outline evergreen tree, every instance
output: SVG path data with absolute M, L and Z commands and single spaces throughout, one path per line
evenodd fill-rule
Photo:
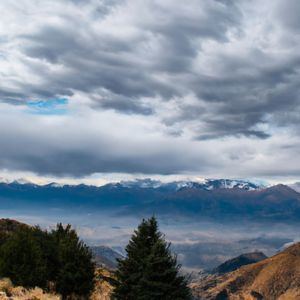
M 59 263 L 58 258 L 58 246 L 54 238 L 52 233 L 47 231 L 42 230 L 38 227 L 35 227 L 34 236 L 34 238 L 38 244 L 41 252 L 43 255 L 45 263 L 46 273 L 47 282 L 54 282 L 56 279 L 56 275 Z
M 37 234 L 41 234 L 41 230 L 38 228 L 26 228 L 21 228 L 7 238 L 6 242 L 1 246 L 0 253 L 0 277 L 8 277 L 17 285 L 22 285 L 26 287 L 36 287 L 34 286 L 46 287 L 48 274 L 47 273 L 47 259 L 42 251 L 40 242 L 36 237 Z
M 94 286 L 94 278 L 95 266 L 92 259 L 92 255 L 89 249 L 79 238 L 75 230 L 73 230 L 69 224 L 64 228 L 62 224 L 58 224 L 56 229 L 52 233 L 58 247 L 57 249 L 58 261 L 57 272 L 55 281 L 56 283 L 56 289 L 62 296 L 64 300 L 68 296 L 75 295 L 87 298 L 92 291 Z
M 90 250 L 79 238 L 75 230 L 71 229 L 70 225 L 65 227 L 58 223 L 56 230 L 50 232 L 44 231 L 37 227 L 22 227 L 2 237 L 0 248 L 0 277 L 8 277 L 12 280 L 14 284 L 29 287 L 33 287 L 38 286 L 42 288 L 47 288 L 50 282 L 54 283 L 57 292 L 61 293 L 64 299 L 72 295 L 87 299 L 94 286 L 94 272 L 95 268 Z
M 191 299 L 190 291 L 184 277 L 179 275 L 179 267 L 176 257 L 171 254 L 170 250 L 170 246 L 159 231 L 156 219 L 153 217 L 147 220 L 143 220 L 134 233 L 129 243 L 126 248 L 127 256 L 124 260 L 119 260 L 118 270 L 116 272 L 116 278 L 115 289 L 113 295 L 113 299 L 132 300 L 153 300 L 157 299 L 172 300 L 180 300 Z

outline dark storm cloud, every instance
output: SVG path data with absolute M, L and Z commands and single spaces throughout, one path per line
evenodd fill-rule
M 127 135 L 119 132 L 121 128 L 112 127 L 108 134 L 105 129 L 97 128 L 79 118 L 75 121 L 68 120 L 61 123 L 42 122 L 38 116 L 27 116 L 22 119 L 18 114 L 9 114 L 0 119 L 0 133 L 2 142 L 0 149 L 0 169 L 30 171 L 40 175 L 69 176 L 80 177 L 96 173 L 109 173 L 116 172 L 154 174 L 172 174 L 197 168 L 204 170 L 208 167 L 205 161 L 206 154 L 204 152 L 202 157 L 198 157 L 199 152 L 191 149 L 187 152 L 184 146 L 177 142 L 160 138 L 158 141 L 151 138 L 147 138 L 137 134 L 129 140 Z M 10 127 L 9 131 L 5 128 L 4 124 Z M 159 144 L 159 151 L 156 149 Z
M 113 109 L 122 113 L 149 115 L 158 111 L 153 107 L 145 106 L 140 99 L 159 97 L 165 102 L 175 97 L 183 97 L 188 93 L 193 93 L 203 102 L 208 113 L 195 115 L 198 105 L 181 105 L 182 110 L 165 124 L 171 125 L 179 122 L 185 127 L 185 121 L 198 121 L 200 130 L 195 132 L 195 137 L 204 139 L 235 135 L 253 136 L 264 139 L 270 134 L 256 127 L 265 122 L 266 115 L 270 114 L 276 118 L 283 111 L 288 111 L 291 106 L 298 106 L 299 76 L 299 55 L 292 55 L 286 57 L 271 55 L 263 49 L 253 46 L 243 56 L 235 51 L 228 54 L 222 52 L 222 44 L 225 48 L 232 43 L 230 35 L 242 40 L 247 34 L 246 21 L 254 15 L 248 15 L 243 2 L 227 1 L 191 1 L 190 5 L 174 4 L 168 1 L 163 2 L 117 1 L 112 2 L 72 1 L 72 10 L 57 14 L 60 22 L 43 22 L 29 32 L 14 36 L 22 45 L 19 50 L 27 57 L 35 60 L 26 66 L 35 74 L 43 79 L 39 84 L 26 85 L 20 84 L 20 91 L 16 93 L 4 89 L 1 93 L 13 95 L 4 96 L 2 100 L 21 98 L 52 98 L 60 96 L 71 96 L 77 92 L 98 95 L 90 98 L 96 102 L 92 108 Z M 298 33 L 298 19 L 293 17 L 299 9 L 298 2 L 291 0 L 273 7 L 279 23 L 284 25 L 285 31 L 292 30 L 293 34 Z M 220 50 L 213 54 L 213 63 L 209 68 L 221 70 L 208 76 L 200 69 L 194 67 L 198 60 L 199 55 L 211 59 L 210 53 L 202 49 L 203 45 L 209 41 L 216 41 L 216 45 Z M 53 72 L 48 65 L 39 65 L 38 60 L 61 68 L 61 72 Z M 70 12 L 74 10 L 83 10 L 91 7 L 81 18 Z M 285 87 L 294 89 L 287 93 L 294 96 L 283 99 Z M 106 97 L 107 92 L 113 96 Z
M 100 88 L 105 89 L 116 95 L 131 97 L 135 98 L 140 96 L 149 97 L 155 96 L 158 93 L 166 97 L 170 97 L 175 91 L 167 84 L 162 84 L 159 80 L 151 78 L 139 65 L 134 66 L 134 61 L 126 56 L 135 54 L 133 49 L 137 45 L 130 45 L 125 41 L 119 41 L 109 37 L 94 37 L 93 35 L 86 37 L 75 29 L 78 24 L 73 24 L 69 27 L 61 28 L 46 27 L 42 28 L 40 32 L 32 36 L 22 36 L 30 44 L 24 48 L 26 55 L 35 58 L 46 60 L 52 64 L 62 65 L 67 70 L 61 74 L 52 77 L 51 72 L 46 79 L 46 85 L 40 87 L 40 91 L 36 89 L 31 92 L 43 96 L 49 91 L 54 97 L 58 94 L 70 94 L 74 91 L 78 91 L 90 93 Z M 137 100 L 129 99 L 132 102 Z M 104 103 L 103 106 L 110 106 Z M 138 103 L 134 106 L 139 107 Z M 124 105 L 126 113 L 127 108 Z M 140 112 L 139 108 L 136 113 Z
M 132 97 L 129 102 L 138 102 L 139 97 L 154 97 L 158 95 L 166 100 L 175 95 L 182 94 L 182 88 L 177 87 L 170 78 L 166 81 L 159 78 L 162 73 L 169 75 L 180 73 L 184 78 L 189 71 L 198 50 L 197 42 L 201 45 L 201 39 L 215 39 L 223 42 L 227 41 L 227 30 L 238 25 L 240 17 L 240 11 L 230 2 L 224 3 L 205 1 L 201 2 L 193 1 L 190 8 L 185 12 L 181 13 L 181 8 L 167 5 L 161 5 L 150 1 L 145 3 L 141 16 L 133 15 L 134 21 L 128 26 L 134 26 L 137 32 L 134 37 L 123 38 L 110 32 L 100 33 L 92 27 L 94 19 L 81 20 L 71 15 L 63 15 L 61 25 L 43 25 L 34 29 L 32 33 L 23 34 L 18 36 L 24 46 L 20 50 L 28 57 L 48 62 L 52 64 L 64 67 L 65 71 L 59 74 L 38 70 L 37 67 L 31 66 L 33 72 L 38 73 L 43 72 L 45 82 L 37 87 L 33 85 L 27 92 L 27 96 L 46 97 L 54 97 L 58 95 L 70 95 L 74 91 L 92 92 L 96 89 L 102 88 L 121 96 Z M 123 18 L 122 13 L 131 15 L 139 12 L 127 7 L 124 3 L 123 9 L 119 4 L 120 14 L 111 18 Z M 150 10 L 150 17 L 145 22 L 142 16 Z M 136 113 L 141 113 L 140 104 L 134 104 L 132 108 L 137 107 Z M 101 107 L 111 107 L 106 101 Z M 127 106 L 123 105 L 125 114 L 128 110 Z M 193 6 L 196 13 L 192 15 L 188 14 L 193 11 Z M 122 31 L 122 22 L 118 30 Z M 79 5 L 78 1 L 74 2 Z
M 95 105 L 100 106 L 100 107 L 106 109 L 111 109 L 122 113 L 131 114 L 152 115 L 154 112 L 151 106 L 144 104 L 137 100 L 133 98 L 128 98 L 117 95 L 112 95 L 108 98 L 103 99 L 100 101 L 96 101 L 99 102 Z
M 214 77 L 203 76 L 195 77 L 189 82 L 191 89 L 197 94 L 198 98 L 202 100 L 202 104 L 197 103 L 190 105 L 181 104 L 181 109 L 178 115 L 172 119 L 169 125 L 178 122 L 183 124 L 192 120 L 204 123 L 203 129 L 199 132 L 198 138 L 203 139 L 215 138 L 234 135 L 242 135 L 260 138 L 268 138 L 270 134 L 256 128 L 257 125 L 264 125 L 270 122 L 267 118 L 272 118 L 272 125 L 277 126 L 287 125 L 298 126 L 298 121 L 293 118 L 294 112 L 300 110 L 300 82 L 299 78 L 300 70 L 300 57 L 287 57 L 279 59 L 269 57 L 264 54 L 257 52 L 235 61 L 232 57 L 221 57 L 220 62 L 224 61 L 222 68 L 226 71 Z M 252 64 L 253 60 L 257 60 L 256 64 Z M 243 73 L 239 74 L 242 69 Z M 267 62 L 267 66 L 263 65 Z

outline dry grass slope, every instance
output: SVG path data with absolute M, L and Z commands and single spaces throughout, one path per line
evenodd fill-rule
M 96 276 L 97 280 L 95 286 L 94 292 L 91 296 L 90 300 L 110 300 L 113 287 L 112 289 L 111 281 L 113 278 L 113 273 L 108 270 L 103 268 L 99 268 L 96 272 Z
M 6 278 L 1 280 L 0 281 L 0 300 L 8 300 L 12 299 L 21 300 L 60 300 L 60 296 L 52 294 L 45 293 L 42 289 L 38 288 L 30 289 L 28 290 L 22 287 L 14 287 L 10 280 Z
M 297 243 L 284 251 L 272 257 L 251 265 L 245 266 L 231 273 L 221 276 L 212 276 L 198 283 L 190 284 L 196 299 L 220 299 L 223 294 L 223 299 L 227 299 L 234 300 L 257 300 L 261 299 L 274 300 L 300 300 L 300 243 Z
M 46 293 L 41 289 L 37 287 L 33 289 L 26 289 L 23 287 L 14 287 L 11 281 L 7 278 L 0 279 L 0 300 L 13 300 L 11 299 L 19 300 L 60 300 L 61 296 L 56 294 Z M 111 295 L 112 289 L 111 280 L 113 280 L 113 275 L 110 271 L 103 268 L 99 268 L 96 272 L 96 281 L 95 288 L 89 300 L 111 300 Z M 73 300 L 76 298 L 73 296 Z

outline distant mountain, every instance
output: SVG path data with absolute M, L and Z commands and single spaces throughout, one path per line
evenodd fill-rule
M 228 273 L 234 271 L 242 266 L 258 262 L 267 258 L 267 257 L 264 253 L 260 252 L 252 252 L 250 253 L 246 253 L 239 256 L 226 261 L 214 269 L 213 269 L 211 273 L 216 274 L 223 274 Z
M 267 184 L 258 181 L 244 180 L 222 179 L 206 179 L 202 181 L 177 181 L 165 183 L 158 180 L 155 180 L 148 178 L 144 179 L 137 179 L 129 181 L 122 181 L 115 183 L 110 183 L 98 188 L 120 188 L 139 189 L 159 189 L 173 191 L 177 191 L 184 188 L 189 188 L 206 190 L 223 189 L 232 189 L 255 190 L 259 190 L 267 187 Z M 23 178 L 16 180 L 10 182 L 0 177 L 0 184 L 17 185 L 26 185 L 38 187 L 58 188 L 67 187 L 86 186 L 93 187 L 97 188 L 96 186 L 84 185 L 85 184 L 75 185 L 62 184 L 54 182 L 44 185 L 38 185 L 27 180 Z
M 274 256 L 253 264 L 242 267 L 233 272 L 221 276 L 215 275 L 207 277 L 191 284 L 191 286 L 195 299 L 204 299 L 208 300 L 223 299 L 238 299 L 242 300 L 253 299 L 270 299 L 268 300 L 277 299 L 300 299 L 300 242 L 288 248 L 282 252 Z
M 251 181 L 245 180 L 219 179 L 206 179 L 200 182 L 196 181 L 177 181 L 166 183 L 162 183 L 161 181 L 149 179 L 137 179 L 132 181 L 122 181 L 118 183 L 114 184 L 110 184 L 111 186 L 133 188 L 147 188 L 162 189 L 176 191 L 181 190 L 179 189 L 189 188 L 205 190 L 224 189 L 233 189 L 254 190 L 258 190 L 266 187 L 266 185 L 261 183 L 256 183 Z
M 186 217 L 218 220 L 251 219 L 262 221 L 273 220 L 287 222 L 300 221 L 300 194 L 288 186 L 278 185 L 266 188 L 260 185 L 245 181 L 221 179 L 217 180 L 207 180 L 203 183 L 195 182 L 181 182 L 161 183 L 157 181 L 141 180 L 108 184 L 100 187 L 81 184 L 77 185 L 60 185 L 53 183 L 45 185 L 39 185 L 28 183 L 13 182 L 9 183 L 0 183 L 0 209 L 8 209 L 28 211 L 51 209 L 55 210 L 60 209 L 75 212 L 111 211 L 115 214 L 132 215 L 140 217 L 153 214 L 161 215 L 182 216 Z
M 242 218 L 244 219 L 265 221 L 272 220 L 290 222 L 300 220 L 300 194 L 287 186 L 283 185 L 278 185 L 269 188 L 251 191 L 240 189 L 220 189 L 206 190 L 191 188 L 184 188 L 172 193 L 165 194 L 163 198 L 158 198 L 144 204 L 144 211 L 151 212 L 155 212 L 155 207 L 161 213 L 172 213 L 178 215 L 187 215 L 207 218 L 213 220 L 230 220 Z
M 109 247 L 105 246 L 91 246 L 90 249 L 91 249 L 94 256 L 95 261 L 98 266 L 103 266 L 109 269 L 115 269 L 117 266 L 117 259 L 120 259 L 125 258 L 121 254 Z

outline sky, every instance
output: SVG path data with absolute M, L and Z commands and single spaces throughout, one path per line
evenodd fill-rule
M 103 183 L 115 180 L 150 177 L 168 180 L 182 178 L 260 178 L 276 182 L 297 181 L 300 173 L 300 0 L 193 0 L 187 1 L 159 0 L 0 0 L 0 178 L 25 178 L 39 182 L 56 181 Z

